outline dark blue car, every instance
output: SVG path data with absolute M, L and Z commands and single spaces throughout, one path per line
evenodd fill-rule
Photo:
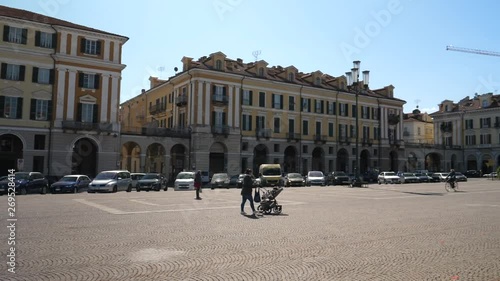
M 15 193 L 23 195 L 29 193 L 38 193 L 45 194 L 48 189 L 48 182 L 46 178 L 42 174 L 38 172 L 16 172 L 13 177 L 4 179 L 0 183 L 0 195 L 9 193 L 9 182 L 14 183 L 15 187 Z
M 88 176 L 84 175 L 66 175 L 56 182 L 51 185 L 51 193 L 64 193 L 68 192 L 75 193 L 82 191 L 87 191 L 89 183 L 92 181 Z

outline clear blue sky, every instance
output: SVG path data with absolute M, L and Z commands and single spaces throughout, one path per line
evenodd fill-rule
M 141 88 L 149 89 L 149 75 L 165 78 L 174 75 L 174 67 L 181 67 L 182 56 L 197 58 L 220 50 L 232 59 L 241 58 L 246 62 L 255 60 L 252 53 L 257 50 L 261 51 L 259 58 L 268 62 L 270 66 L 277 65 L 285 66 L 293 65 L 303 72 L 321 71 L 334 76 L 342 75 L 351 68 L 353 60 L 361 60 L 361 70 L 371 70 L 370 88 L 375 89 L 391 84 L 395 86 L 395 96 L 406 101 L 405 112 L 413 110 L 418 103 L 421 110 L 431 113 L 436 110 L 437 104 L 446 99 L 457 101 L 465 97 L 500 90 L 500 57 L 446 51 L 447 45 L 500 52 L 499 18 L 500 2 L 492 0 L 467 1 L 403 0 L 363 0 L 359 1 L 319 0 L 304 1 L 282 0 L 147 0 L 143 1 L 93 0 L 82 1 L 70 0 L 0 0 L 3 5 L 24 9 L 125 36 L 130 38 L 123 48 L 123 63 L 127 65 L 123 73 L 121 98 L 122 102 L 140 93 Z

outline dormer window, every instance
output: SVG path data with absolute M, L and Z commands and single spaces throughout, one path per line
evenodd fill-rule
M 316 77 L 315 81 L 315 85 L 319 86 L 320 84 L 321 86 L 321 78 L 320 77 Z
M 489 100 L 485 99 L 483 100 L 482 101 L 482 106 L 483 108 L 488 106 L 488 101 Z
M 222 61 L 220 60 L 216 60 L 215 66 L 216 70 L 222 70 Z
M 288 76 L 288 80 L 290 81 L 294 81 L 294 73 L 289 73 Z
M 264 75 L 264 68 L 262 67 L 261 66 L 258 70 L 258 76 L 263 77 Z
M 445 105 L 445 111 L 448 112 L 449 110 L 449 106 L 447 105 Z

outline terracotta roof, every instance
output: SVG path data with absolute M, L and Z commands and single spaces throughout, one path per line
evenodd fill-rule
M 0 5 L 0 16 L 8 17 L 13 18 L 46 24 L 73 28 L 88 31 L 110 35 L 121 37 L 128 39 L 128 37 L 116 34 L 111 33 L 77 24 L 51 17 L 29 11 Z

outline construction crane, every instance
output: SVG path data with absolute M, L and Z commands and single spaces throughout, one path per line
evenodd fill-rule
M 446 46 L 446 50 L 462 52 L 472 53 L 484 55 L 495 56 L 499 56 L 500 58 L 500 52 L 487 51 L 483 50 L 466 48 L 456 47 L 452 46 L 448 45 L 450 46 Z

